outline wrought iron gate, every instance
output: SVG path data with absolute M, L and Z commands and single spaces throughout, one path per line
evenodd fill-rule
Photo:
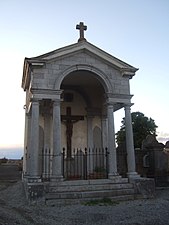
M 62 157 L 62 174 L 65 180 L 72 180 L 101 179 L 106 179 L 108 176 L 108 153 L 107 148 L 103 149 L 104 148 L 98 148 L 86 149 L 88 148 L 82 149 L 73 149 L 71 156 L 71 157 L 68 156 L 65 148 L 63 148 Z M 51 149 L 43 149 L 42 154 L 42 158 L 41 175 L 43 180 L 46 181 L 50 180 L 50 179 L 52 172 L 52 163 L 53 155 L 50 150 Z

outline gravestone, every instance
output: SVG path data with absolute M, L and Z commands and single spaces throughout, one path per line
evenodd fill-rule
M 168 154 L 169 154 L 169 141 L 167 141 L 165 145 L 164 151 Z
M 164 144 L 158 142 L 155 135 L 148 135 L 142 144 L 142 150 L 140 150 L 145 152 L 145 153 L 143 157 L 144 167 L 147 167 L 147 176 L 150 177 L 154 177 L 156 181 L 157 184 L 160 184 L 160 182 L 163 182 L 167 180 L 168 178 L 168 174 L 169 170 L 168 165 L 168 155 L 165 153 L 164 148 L 165 147 Z

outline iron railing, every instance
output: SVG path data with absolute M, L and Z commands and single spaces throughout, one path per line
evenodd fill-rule
M 108 153 L 107 148 L 103 149 L 104 148 L 98 148 L 86 149 L 88 148 L 82 149 L 73 149 L 72 154 L 71 152 L 71 157 L 69 156 L 68 155 L 65 148 L 63 148 L 62 157 L 62 174 L 65 180 L 76 180 L 99 179 L 103 179 L 108 177 Z M 52 172 L 52 163 L 53 155 L 50 150 L 50 149 L 45 148 L 47 149 L 43 149 L 41 157 L 42 157 L 41 174 L 43 180 L 46 181 L 50 180 L 50 179 Z
M 80 149 L 73 149 L 71 156 L 72 157 L 67 157 L 66 150 L 64 147 L 63 152 L 63 174 L 64 178 L 68 180 L 81 179 L 85 180 L 88 179 L 100 179 L 107 178 L 108 174 L 108 153 L 107 148 L 103 149 L 104 148 L 94 148 L 90 149 L 85 148 L 84 150 Z

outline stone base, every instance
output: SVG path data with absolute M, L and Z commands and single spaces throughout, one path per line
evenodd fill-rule
M 52 176 L 50 179 L 51 182 L 62 182 L 64 180 L 63 176 Z
M 45 203 L 45 197 L 44 199 L 45 194 L 46 190 L 45 192 L 45 187 L 44 183 L 35 183 L 37 182 L 32 183 L 24 182 L 23 180 L 25 192 L 26 198 L 29 204 L 37 204 L 38 202 Z
M 114 183 L 120 183 L 122 181 L 122 177 L 121 176 L 117 174 L 117 175 L 112 174 L 108 174 L 108 179 L 109 179 Z
M 135 194 L 137 195 L 142 194 L 140 195 L 144 198 L 154 198 L 155 196 L 155 183 L 154 179 L 146 178 L 139 178 L 137 179 L 133 179 L 131 183 L 135 184 L 134 185 Z
M 140 179 L 140 175 L 136 172 L 128 172 L 127 174 L 127 178 L 128 177 L 130 182 L 131 182 L 136 179 Z
M 44 201 L 45 191 L 45 187 L 47 186 L 43 183 L 41 178 L 37 176 L 36 177 L 34 176 L 24 175 L 22 181 L 23 179 L 23 182 L 26 198 L 27 199 L 29 204 L 36 204 L 39 200 L 40 202 Z
M 63 177 L 55 177 L 49 182 L 28 182 L 29 179 L 24 179 L 23 182 L 25 190 L 26 197 L 30 205 L 39 204 L 46 204 L 46 201 L 55 199 L 57 203 L 57 201 L 61 201 L 62 199 L 66 199 L 71 197 L 72 201 L 77 198 L 81 198 L 82 200 L 88 198 L 99 198 L 108 197 L 113 198 L 117 197 L 121 198 L 122 197 L 126 197 L 131 196 L 129 197 L 133 199 L 138 198 L 150 198 L 154 197 L 155 193 L 155 183 L 153 179 L 141 178 L 135 174 L 136 179 L 130 179 L 130 183 L 128 178 L 122 178 L 122 176 L 109 174 L 109 179 L 84 180 L 68 181 L 63 181 Z M 35 180 L 30 180 L 33 181 Z

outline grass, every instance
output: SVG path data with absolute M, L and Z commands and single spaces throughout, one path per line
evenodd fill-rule
M 95 205 L 102 206 L 110 206 L 119 204 L 119 202 L 115 201 L 113 201 L 109 198 L 104 198 L 102 199 L 97 199 L 88 201 L 84 203 L 84 205 L 89 206 L 97 206 Z

